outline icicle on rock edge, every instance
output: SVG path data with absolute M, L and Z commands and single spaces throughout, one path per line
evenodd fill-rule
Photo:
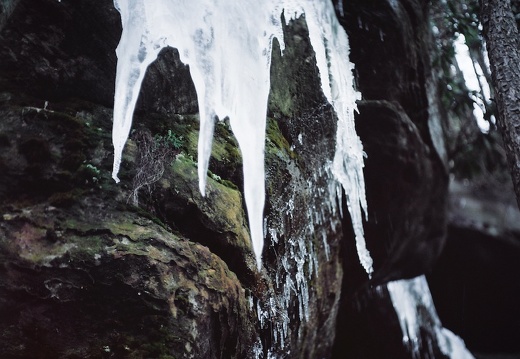
M 359 137 L 355 134 L 353 112 L 356 108 L 355 102 L 361 95 L 353 89 L 353 66 L 349 60 L 349 47 L 347 34 L 338 22 L 332 4 L 328 2 L 298 1 L 293 0 L 275 1 L 271 3 L 271 20 L 281 14 L 283 9 L 287 15 L 286 22 L 305 13 L 310 35 L 311 43 L 315 52 L 324 94 L 333 107 L 338 117 L 338 124 L 333 171 L 336 178 L 344 188 L 356 238 L 356 246 L 361 263 L 370 278 L 373 271 L 371 257 L 364 238 L 361 210 L 367 212 L 363 174 L 363 151 Z M 162 48 L 168 46 L 177 47 L 175 43 L 167 43 L 164 35 L 155 33 L 155 39 L 146 26 L 147 6 L 143 1 L 134 2 L 132 10 L 124 2 L 122 7 L 118 0 L 114 0 L 115 7 L 121 14 L 123 29 L 121 40 L 116 51 L 118 58 L 113 130 L 114 162 L 112 177 L 119 183 L 118 174 L 123 148 L 130 132 L 132 117 L 139 92 L 147 67 L 154 61 Z M 248 209 L 252 242 L 258 269 L 260 272 L 264 237 L 262 215 L 266 191 L 261 191 L 263 201 L 254 200 L 252 193 L 265 187 L 265 173 L 262 178 L 264 186 L 252 185 L 255 190 L 249 190 L 246 194 L 246 205 Z M 282 49 L 284 48 L 283 35 L 280 22 L 276 22 L 267 27 L 270 32 L 268 49 L 264 49 L 263 57 L 269 57 L 266 61 L 264 83 L 269 84 L 270 59 L 272 38 L 278 37 Z M 194 69 L 191 74 L 196 86 L 200 109 L 208 110 L 210 114 L 216 113 L 204 101 L 206 88 L 202 74 Z M 199 177 L 205 175 L 211 147 L 212 138 L 201 134 L 199 148 L 205 148 L 204 154 L 199 154 Z M 235 124 L 233 131 L 237 137 L 242 152 L 249 153 L 247 139 L 239 139 L 237 120 L 233 115 L 232 120 Z M 185 46 L 184 51 L 180 51 L 182 62 L 195 66 L 184 53 L 189 54 L 188 49 L 195 53 L 193 46 Z M 221 112 L 225 107 L 219 100 L 223 102 L 224 98 L 219 98 L 208 101 Z M 263 145 L 253 161 L 260 162 L 263 170 Z M 199 178 L 199 186 L 202 194 L 205 195 L 205 178 Z M 262 111 L 264 117 L 267 110 L 267 97 Z M 249 169 L 244 166 L 245 177 Z M 201 119 L 201 125 L 207 119 Z M 265 139 L 265 130 L 262 137 Z

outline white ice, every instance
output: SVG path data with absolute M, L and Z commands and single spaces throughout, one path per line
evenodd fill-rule
M 403 342 L 411 351 L 413 358 L 420 358 L 419 348 L 421 347 L 421 342 L 420 327 L 425 327 L 434 328 L 437 341 L 442 352 L 447 356 L 453 359 L 474 359 L 473 355 L 467 350 L 464 341 L 447 329 L 443 327 L 437 315 L 433 301 L 425 276 L 420 276 L 412 279 L 392 281 L 387 284 L 388 291 L 395 310 L 397 314 L 403 335 Z
M 361 94 L 354 90 L 353 65 L 349 60 L 349 43 L 347 35 L 336 16 L 331 1 L 307 1 L 305 9 L 306 19 L 309 30 L 311 43 L 315 51 L 321 80 L 322 89 L 327 99 L 334 109 L 338 118 L 336 137 L 336 148 L 333 163 L 333 174 L 342 185 L 346 193 L 348 207 L 352 220 L 356 241 L 357 251 L 361 264 L 370 277 L 373 270 L 373 262 L 365 242 L 363 230 L 361 209 L 367 214 L 367 208 L 363 170 L 363 148 L 360 140 L 355 131 L 354 122 L 354 113 L 357 109 L 356 101 L 361 99 Z
M 113 178 L 117 181 L 123 148 L 129 133 L 136 102 L 147 67 L 154 61 L 162 48 L 169 46 L 178 49 L 181 61 L 188 65 L 197 92 L 200 117 L 200 130 L 198 146 L 198 170 L 200 191 L 204 196 L 215 120 L 228 117 L 242 153 L 244 168 L 244 191 L 253 246 L 258 268 L 260 269 L 264 237 L 262 224 L 265 195 L 264 154 L 267 104 L 270 85 L 270 69 L 272 42 L 276 36 L 283 50 L 283 35 L 280 21 L 283 10 L 287 21 L 305 13 L 306 19 L 320 74 L 323 92 L 337 113 L 338 123 L 333 171 L 337 179 L 344 187 L 353 223 L 360 260 L 369 275 L 372 271 L 372 262 L 364 241 L 361 210 L 366 210 L 363 174 L 363 153 L 361 143 L 355 132 L 353 114 L 356 108 L 355 101 L 361 97 L 353 88 L 352 65 L 349 60 L 348 36 L 339 24 L 330 1 L 296 0 L 243 0 L 239 2 L 231 0 L 113 0 L 121 15 L 123 31 L 116 53 L 118 57 L 113 127 L 114 159 Z
M 474 93 L 471 97 L 474 102 L 473 105 L 473 113 L 480 129 L 484 133 L 488 133 L 490 128 L 490 123 L 484 119 L 484 113 L 486 106 L 484 102 L 491 97 L 489 84 L 488 83 L 479 64 L 473 61 L 469 51 L 469 48 L 466 44 L 466 40 L 463 34 L 459 34 L 454 44 L 455 50 L 455 57 L 459 67 L 463 75 L 465 83 L 468 89 Z

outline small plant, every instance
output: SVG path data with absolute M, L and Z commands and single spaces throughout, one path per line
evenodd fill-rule
M 86 164 L 85 167 L 95 174 L 96 176 L 100 176 L 99 175 L 101 172 L 97 167 L 89 163 L 90 164 Z
M 179 153 L 183 138 L 178 136 L 169 129 L 166 136 L 157 135 L 152 136 L 149 130 L 140 130 L 135 132 L 134 137 L 138 147 L 137 170 L 133 180 L 131 200 L 136 207 L 139 203 L 139 191 L 145 187 L 151 194 L 153 185 L 161 178 L 165 170 L 165 164 L 170 163 L 175 156 Z
M 182 136 L 178 136 L 169 129 L 167 134 L 166 136 L 156 135 L 154 137 L 155 141 L 159 144 L 167 145 L 172 147 L 177 150 L 180 149 L 183 143 L 183 138 Z
M 100 180 L 99 179 L 101 172 L 102 171 L 95 166 L 89 163 L 85 165 L 85 167 L 92 175 L 92 183 L 96 183 Z
M 222 181 L 222 178 L 216 174 L 215 174 L 211 172 L 209 174 L 215 181 L 220 182 Z

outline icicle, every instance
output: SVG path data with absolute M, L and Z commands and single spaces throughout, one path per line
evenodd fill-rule
M 121 40 L 117 50 L 118 60 L 114 114 L 113 140 L 115 151 L 113 175 L 116 182 L 123 148 L 130 130 L 133 113 L 146 68 L 156 58 L 159 51 L 166 46 L 178 48 L 182 62 L 190 65 L 190 72 L 197 92 L 200 117 L 200 129 L 198 146 L 199 180 L 200 192 L 204 195 L 215 120 L 217 116 L 221 119 L 228 117 L 242 153 L 244 166 L 244 189 L 254 253 L 260 270 L 263 244 L 263 232 L 262 223 L 265 187 L 264 180 L 264 162 L 265 128 L 270 79 L 271 44 L 274 36 L 282 40 L 279 18 L 281 11 L 276 0 L 268 4 L 251 0 L 240 6 L 231 1 L 194 0 L 190 1 L 140 0 L 126 2 L 115 0 L 115 6 L 121 13 L 123 28 Z
M 346 33 L 339 23 L 335 14 L 331 1 L 307 1 L 304 8 L 311 42 L 314 49 L 321 80 L 322 89 L 327 99 L 334 109 L 338 117 L 336 136 L 336 149 L 333 164 L 333 173 L 344 188 L 356 238 L 356 246 L 360 261 L 370 278 L 373 271 L 373 262 L 365 242 L 362 223 L 361 208 L 367 214 L 367 208 L 363 170 L 363 150 L 361 142 L 355 131 L 354 122 L 354 111 L 357 110 L 356 101 L 361 99 L 361 94 L 354 90 L 353 65 L 349 60 L 349 41 Z
M 366 213 L 366 207 L 362 169 L 363 165 L 361 142 L 354 132 L 353 113 L 359 94 L 353 90 L 352 65 L 348 60 L 349 51 L 347 35 L 337 20 L 332 3 L 328 1 L 294 0 L 243 0 L 239 4 L 231 0 L 144 0 L 124 1 L 113 0 L 121 15 L 124 30 L 116 52 L 118 57 L 113 130 L 114 157 L 113 178 L 117 181 L 123 148 L 131 128 L 132 116 L 146 69 L 156 58 L 162 48 L 170 46 L 178 49 L 181 61 L 190 66 L 190 71 L 198 97 L 200 128 L 198 147 L 199 189 L 204 196 L 215 120 L 228 117 L 242 153 L 244 168 L 244 191 L 253 246 L 258 268 L 260 269 L 264 238 L 263 215 L 265 196 L 264 152 L 267 103 L 270 85 L 270 69 L 272 41 L 276 36 L 283 51 L 283 34 L 280 22 L 281 12 L 285 12 L 287 21 L 305 12 L 312 45 L 315 51 L 323 92 L 338 114 L 338 126 L 333 171 L 337 179 L 344 187 L 352 216 L 360 260 L 369 275 L 372 271 L 372 262 L 363 238 L 361 207 Z
M 118 61 L 117 66 L 114 105 L 114 117 L 112 134 L 114 149 L 114 160 L 112 176 L 116 182 L 120 182 L 117 176 L 119 170 L 123 148 L 129 134 L 132 122 L 132 118 L 139 92 L 147 67 L 156 59 L 161 47 L 148 36 L 143 2 L 128 2 L 115 0 L 114 4 L 121 14 L 122 25 L 123 29 L 121 40 L 116 50 Z
M 440 349 L 447 356 L 454 359 L 475 359 L 466 348 L 464 342 L 457 336 L 443 327 L 437 315 L 427 282 L 425 276 L 420 276 L 407 280 L 401 280 L 389 282 L 387 286 L 393 306 L 397 314 L 403 335 L 403 342 L 410 350 L 413 358 L 421 358 L 421 353 L 419 350 L 423 344 L 421 340 L 421 326 L 432 327 L 435 331 L 436 338 Z M 433 357 L 435 353 L 429 353 Z

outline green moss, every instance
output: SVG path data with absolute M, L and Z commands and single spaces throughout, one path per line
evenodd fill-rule
M 229 188 L 234 190 L 239 191 L 239 188 L 235 184 L 228 180 L 222 179 L 221 179 L 220 183 Z
M 72 237 L 73 241 L 70 242 L 74 245 L 69 251 L 70 259 L 74 262 L 93 262 L 97 259 L 100 259 L 102 255 L 105 251 L 106 246 L 111 243 L 109 240 L 101 235 L 90 235 L 86 236 L 80 236 Z
M 83 163 L 77 171 L 74 176 L 77 182 L 84 185 L 85 184 L 92 186 L 97 187 L 100 181 L 102 175 L 102 171 L 92 164 L 90 163 Z
M 272 142 L 273 145 L 280 149 L 289 150 L 289 145 L 287 141 L 280 131 L 277 121 L 273 119 L 269 118 L 267 120 L 266 127 L 267 139 Z
M 190 161 L 196 168 L 196 160 L 198 157 L 199 125 L 199 120 L 198 115 L 182 115 L 166 116 L 159 114 L 136 114 L 135 123 L 133 133 L 143 128 L 150 132 L 155 139 L 168 142 L 180 151 L 179 160 L 186 164 Z M 229 125 L 229 119 L 216 122 L 214 134 L 212 141 L 212 151 L 210 159 L 210 166 L 212 173 L 220 178 L 215 178 L 222 184 L 230 188 L 234 189 L 238 188 L 234 182 L 238 181 L 235 177 L 242 166 L 242 160 L 240 151 L 236 140 Z
M 167 116 L 155 113 L 147 113 L 146 115 L 140 114 L 136 114 L 134 130 L 138 130 L 144 128 L 148 130 L 152 135 L 158 139 L 163 139 L 170 143 L 175 148 L 192 155 L 197 154 L 197 140 L 199 125 L 198 120 L 198 116 L 192 115 L 181 115 Z
M 182 146 L 184 137 L 175 133 L 170 129 L 169 129 L 166 135 L 162 136 L 158 135 L 155 136 L 156 141 L 164 143 L 164 144 L 172 147 L 175 149 L 180 149 Z
M 57 192 L 51 195 L 48 201 L 52 205 L 58 207 L 67 207 L 71 206 L 79 200 L 84 194 L 84 190 L 80 189 L 75 189 L 70 191 L 64 192 Z
M 158 225 L 167 230 L 169 230 L 168 226 L 156 216 L 152 213 L 140 207 L 134 206 L 129 206 L 129 210 L 134 212 L 141 216 L 150 220 L 154 223 Z
M 239 190 L 238 186 L 237 186 L 232 182 L 228 180 L 224 179 L 210 171 L 209 169 L 207 175 L 209 176 L 208 177 L 212 179 L 216 182 L 230 189 L 237 191 Z
M 217 122 L 215 129 L 215 133 L 212 151 L 212 157 L 216 160 L 222 162 L 232 163 L 237 161 L 241 162 L 241 157 L 237 142 L 232 132 L 228 120 Z
M 185 138 L 186 140 L 184 148 L 183 146 L 184 151 L 187 155 L 192 157 L 195 158 L 197 157 L 198 149 L 198 138 L 199 132 L 195 130 L 187 132 L 186 133 Z
M 289 88 L 280 86 L 272 87 L 269 97 L 269 109 L 274 112 L 278 112 L 286 116 L 291 116 L 293 113 L 294 104 L 293 97 Z
M 87 223 L 74 220 L 68 220 L 59 224 L 67 233 L 67 242 L 70 248 L 68 250 L 71 258 L 75 261 L 88 262 L 92 262 L 104 254 L 106 254 L 108 249 L 120 251 L 130 254 L 142 255 L 147 253 L 147 248 L 149 239 L 161 234 L 157 232 L 157 227 L 149 226 L 152 221 L 143 224 L 135 223 L 134 216 L 122 213 L 109 221 L 100 221 L 96 223 Z
M 186 171 L 192 172 L 194 171 L 196 172 L 197 163 L 195 161 L 191 156 L 181 153 L 182 154 L 178 155 L 171 165 L 174 170 L 174 172 L 182 173 L 186 173 Z
M 283 135 L 280 129 L 276 120 L 269 118 L 267 120 L 266 133 L 266 137 L 267 141 L 266 148 L 267 155 L 276 155 L 279 157 L 287 157 L 294 160 L 298 157 L 295 152 L 291 149 L 289 144 L 287 140 Z

